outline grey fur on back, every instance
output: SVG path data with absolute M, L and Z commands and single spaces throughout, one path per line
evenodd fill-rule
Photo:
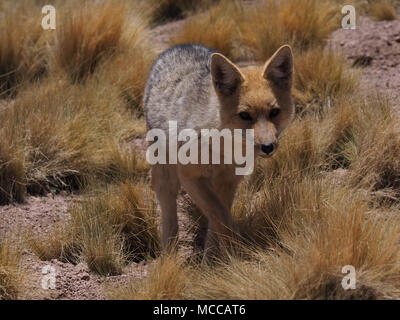
M 178 130 L 189 128 L 198 130 L 202 128 L 217 128 L 220 122 L 219 117 L 219 103 L 211 81 L 210 68 L 210 59 L 215 50 L 198 44 L 181 44 L 173 47 L 163 52 L 154 63 L 151 69 L 147 82 L 144 95 L 144 106 L 147 124 L 148 129 L 161 129 L 168 132 L 168 120 L 176 120 L 178 124 Z

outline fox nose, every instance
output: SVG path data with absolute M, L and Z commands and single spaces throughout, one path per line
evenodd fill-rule
M 261 145 L 261 149 L 265 154 L 269 155 L 274 151 L 275 147 L 273 143 L 268 143 L 270 144 L 263 144 Z

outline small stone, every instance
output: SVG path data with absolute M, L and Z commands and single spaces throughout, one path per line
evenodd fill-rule
M 85 263 L 79 262 L 81 263 L 78 263 L 75 267 L 76 270 L 81 271 L 86 271 L 87 268 Z
M 90 278 L 89 274 L 85 274 L 80 278 L 85 281 L 91 280 L 90 279 Z

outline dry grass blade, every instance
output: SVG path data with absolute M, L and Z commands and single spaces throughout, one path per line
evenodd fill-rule
M 10 109 L 0 110 L 1 131 L 7 144 L 2 147 L 2 169 L 1 173 L 2 203 L 14 199 L 23 199 L 25 185 L 30 193 L 39 193 L 53 189 L 73 189 L 86 184 L 89 178 L 96 177 L 104 181 L 144 175 L 148 168 L 143 159 L 136 155 L 133 149 L 128 156 L 123 141 L 135 130 L 134 122 L 130 120 L 120 93 L 115 86 L 105 86 L 94 79 L 84 86 L 72 86 L 67 81 L 50 79 L 43 83 L 30 85 L 21 92 Z M 7 154 L 8 146 L 13 146 L 13 152 Z
M 355 92 L 359 85 L 359 75 L 357 70 L 351 70 L 346 62 L 345 57 L 333 52 L 331 48 L 325 48 L 317 47 L 306 51 L 305 53 L 295 55 L 295 81 L 293 94 L 298 105 L 301 109 L 312 102 L 327 102 L 327 99 L 333 100 L 337 97 L 342 97 L 349 96 Z
M 94 71 L 100 60 L 114 53 L 120 45 L 124 24 L 124 6 L 113 1 L 103 3 L 87 4 L 76 9 L 65 7 L 63 21 L 57 31 L 57 36 L 54 49 L 52 55 L 56 67 L 68 73 L 73 81 L 78 81 L 83 80 Z
M 147 277 L 142 280 L 133 280 L 128 283 L 127 286 L 118 288 L 112 287 L 108 288 L 108 295 L 109 299 L 124 300 L 175 300 L 184 298 L 185 291 L 190 285 L 189 276 L 190 278 L 189 267 L 185 266 L 182 257 L 171 255 L 173 256 L 164 256 L 162 257 L 152 265 Z
M 369 14 L 377 21 L 390 20 L 388 21 L 397 19 L 396 9 L 395 8 L 396 2 L 392 0 L 376 0 L 371 3 L 369 10 Z
M 177 35 L 173 37 L 169 44 L 173 45 L 183 43 L 199 43 L 217 50 L 231 58 L 235 58 L 238 54 L 236 48 L 235 41 L 237 37 L 238 28 L 238 24 L 241 20 L 243 15 L 243 9 L 238 1 L 221 1 L 219 4 L 213 7 L 207 12 L 198 14 L 189 18 L 188 19 L 182 29 Z
M 11 243 L 11 241 L 2 239 L 0 241 L 0 300 L 13 300 L 18 298 L 20 289 L 20 283 L 22 280 L 22 275 L 20 269 L 20 261 L 21 255 L 17 250 L 16 245 Z
M 294 48 L 300 51 L 315 46 L 324 44 L 327 37 L 331 32 L 340 26 L 338 15 L 340 11 L 335 3 L 331 1 L 321 0 L 294 0 L 272 1 L 268 0 L 263 4 L 258 5 L 248 11 L 241 27 L 241 42 L 245 45 L 254 53 L 256 58 L 261 61 L 265 61 L 281 46 L 288 43 Z
M 56 229 L 51 233 L 43 237 L 30 239 L 30 246 L 41 259 L 47 260 L 56 258 L 61 260 L 75 263 L 83 259 L 92 271 L 102 275 L 111 275 L 120 274 L 128 261 L 140 261 L 147 258 L 156 256 L 159 251 L 159 240 L 155 212 L 155 204 L 147 185 L 140 183 L 125 182 L 117 187 L 113 187 L 90 195 L 80 203 L 74 204 L 70 210 L 71 220 L 66 225 Z
M 40 8 L 25 1 L 23 3 L 13 4 L 7 2 L 0 9 L 0 98 L 14 96 L 19 86 L 26 80 L 33 80 L 38 78 L 45 73 L 47 66 L 45 50 L 46 48 L 46 36 L 36 16 L 40 16 Z

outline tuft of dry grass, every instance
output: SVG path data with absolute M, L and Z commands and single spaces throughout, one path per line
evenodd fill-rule
M 185 292 L 190 285 L 190 268 L 185 263 L 182 257 L 174 255 L 169 256 L 167 255 L 154 262 L 145 278 L 141 280 L 133 280 L 128 282 L 126 286 L 112 287 L 107 288 L 107 295 L 109 299 L 116 300 L 170 300 L 185 299 Z
M 349 183 L 365 190 L 373 190 L 374 194 L 379 198 L 388 198 L 399 202 L 400 198 L 400 162 L 398 156 L 400 149 L 400 133 L 397 123 L 397 118 L 393 117 L 388 109 L 384 110 L 377 108 L 378 115 L 370 113 L 367 117 L 375 117 L 376 124 L 371 126 L 358 136 L 357 148 L 354 153 L 354 161 L 350 164 L 351 174 L 349 179 Z M 388 104 L 382 97 L 383 105 Z
M 134 150 L 128 151 L 124 146 L 124 140 L 135 132 L 135 123 L 131 120 L 119 91 L 113 86 L 106 86 L 94 79 L 83 86 L 72 85 L 63 79 L 50 79 L 42 83 L 32 84 L 20 92 L 12 106 L 0 111 L 0 130 L 3 141 L 14 148 L 11 155 L 6 154 L 7 146 L 3 145 L 4 152 L 1 175 L 2 203 L 14 200 L 22 200 L 25 188 L 29 193 L 39 193 L 55 189 L 72 189 L 86 184 L 89 178 L 96 177 L 103 180 L 110 180 L 144 175 L 148 169 L 144 159 L 136 155 Z
M 74 238 L 73 231 L 66 226 L 60 223 L 54 227 L 52 231 L 43 235 L 38 236 L 29 232 L 26 237 L 26 243 L 32 251 L 40 260 L 49 261 L 53 259 L 57 259 L 64 262 L 75 263 L 79 262 L 80 249 Z
M 379 211 L 371 210 L 362 198 L 353 197 L 348 189 L 324 189 L 324 195 L 319 199 L 305 197 L 301 200 L 308 207 L 294 207 L 286 228 L 282 230 L 281 248 L 274 248 L 273 252 L 262 249 L 255 252 L 250 260 L 242 260 L 234 259 L 229 263 L 217 269 L 202 273 L 198 282 L 192 282 L 190 296 L 200 299 L 375 299 L 389 296 L 396 297 L 399 292 L 398 272 L 400 266 L 398 240 L 398 219 L 395 224 L 393 219 L 386 220 L 378 217 Z M 356 290 L 344 290 L 341 284 L 343 278 L 342 267 L 352 265 L 356 271 Z M 307 188 L 305 195 L 314 195 L 310 191 L 316 186 L 312 184 L 302 185 Z
M 188 18 L 180 32 L 171 39 L 170 45 L 182 43 L 200 43 L 218 50 L 232 59 L 237 60 L 248 56 L 246 49 L 251 51 L 252 55 L 258 60 L 265 61 L 281 46 L 288 43 L 294 48 L 300 52 L 311 47 L 323 45 L 328 35 L 335 29 L 339 27 L 338 5 L 331 1 L 304 0 L 298 1 L 290 0 L 282 1 L 267 1 L 262 4 L 256 4 L 243 6 L 239 1 L 221 1 L 204 13 L 200 13 Z
M 51 53 L 53 66 L 54 69 L 59 69 L 67 73 L 74 82 L 86 79 L 88 75 L 92 74 L 102 59 L 108 58 L 116 52 L 121 43 L 126 16 L 125 13 L 126 7 L 120 2 L 111 1 L 107 2 L 92 3 L 86 2 L 77 8 L 74 6 L 64 6 L 62 13 L 61 21 L 57 29 L 57 33 L 54 46 Z
M 155 57 L 154 52 L 148 49 L 136 48 L 127 53 L 122 54 L 107 62 L 101 69 L 98 74 L 101 79 L 107 79 L 111 86 L 115 86 L 119 91 L 124 103 L 133 116 L 133 118 L 141 118 L 144 114 L 142 102 L 144 89 L 147 77 Z
M 389 20 L 396 20 L 397 16 L 395 8 L 395 2 L 391 0 L 375 0 L 370 4 L 369 13 L 374 19 L 378 21 Z
M 159 247 L 158 233 L 155 212 L 155 204 L 147 185 L 140 184 L 136 185 L 127 182 L 120 185 L 118 189 L 107 191 L 74 207 L 71 212 L 72 223 L 75 234 L 82 248 L 82 254 L 90 269 L 100 274 L 114 274 L 121 273 L 123 267 L 127 261 L 139 261 L 148 257 L 153 257 L 158 253 Z
M 241 33 L 240 42 L 251 50 L 257 59 L 261 61 L 265 61 L 281 46 L 285 44 L 289 44 L 294 48 L 299 51 L 305 50 L 311 47 L 323 45 L 326 39 L 331 32 L 340 26 L 339 14 L 340 12 L 338 5 L 331 1 L 327 0 L 303 0 L 299 1 L 293 0 L 273 1 L 269 0 L 264 3 L 253 7 L 246 11 L 246 14 L 241 25 Z
M 6 140 L 2 139 L 0 143 L 0 206 L 13 201 L 22 202 L 25 197 L 26 189 L 24 184 L 25 178 L 25 174 L 24 155 L 23 150 L 14 144 L 10 144 Z M 6 132 L 7 128 L 2 128 L 0 131 L 0 136 L 9 136 Z
M 287 231 L 293 221 L 297 210 L 312 210 L 318 207 L 323 200 L 323 185 L 321 180 L 309 176 L 303 177 L 299 174 L 293 174 L 289 177 L 279 177 L 263 181 L 262 186 L 257 187 L 251 184 L 245 184 L 241 186 L 233 207 L 233 211 L 234 219 L 240 230 L 243 242 L 250 247 L 259 247 L 265 249 L 279 247 L 281 246 L 281 235 L 285 230 Z M 251 199 L 251 201 L 242 201 L 245 199 Z
M 149 38 L 148 24 L 147 20 L 142 12 L 133 12 L 129 14 L 130 19 L 126 21 L 124 28 L 125 32 L 122 35 L 118 50 L 113 56 L 108 59 L 103 61 L 95 73 L 96 77 L 102 81 L 106 81 L 110 86 L 116 86 L 128 107 L 136 117 L 141 117 L 143 113 L 142 99 L 147 77 L 152 64 L 156 58 L 155 52 L 152 48 Z
M 14 300 L 18 298 L 20 289 L 20 283 L 22 280 L 22 276 L 20 270 L 20 260 L 21 256 L 17 249 L 15 248 L 16 244 L 12 244 L 10 240 L 1 239 L 0 242 L 0 300 Z
M 115 86 L 119 91 L 129 109 L 133 110 L 134 116 L 141 116 L 143 112 L 141 104 L 145 84 L 149 70 L 156 56 L 150 45 L 148 27 L 149 19 L 145 10 L 139 4 L 137 9 L 135 3 L 129 4 L 117 1 L 104 2 L 81 5 L 77 8 L 69 6 L 65 6 L 62 11 L 64 15 L 63 27 L 58 30 L 51 54 L 53 71 L 67 74 L 75 83 L 86 79 L 93 74 L 106 85 Z
M 308 50 L 306 52 L 295 55 L 295 77 L 293 94 L 298 108 L 302 109 L 307 108 L 307 105 L 315 106 L 317 104 L 322 102 L 326 103 L 328 99 L 333 100 L 337 97 L 343 98 L 354 93 L 358 87 L 359 83 L 359 76 L 358 71 L 350 68 L 346 61 L 345 57 L 339 54 L 333 52 L 331 48 L 316 47 Z
M 127 181 L 117 186 L 110 186 L 104 190 L 89 194 L 84 200 L 73 205 L 70 210 L 71 220 L 64 226 L 43 237 L 30 239 L 29 244 L 33 251 L 42 259 L 47 260 L 55 258 L 75 263 L 82 259 L 86 262 L 91 270 L 102 275 L 111 275 L 120 274 L 128 261 L 140 261 L 149 257 L 155 257 L 159 251 L 159 243 L 155 205 L 148 185 L 141 182 L 135 183 Z
M 18 87 L 26 80 L 30 81 L 38 78 L 45 73 L 46 69 L 46 53 L 45 55 L 47 33 L 46 35 L 42 28 L 39 19 L 41 12 L 39 7 L 25 1 L 17 4 L 10 1 L 4 2 L 0 9 L 0 98 L 9 97 L 13 97 L 17 91 Z
M 3 100 L 0 109 L 0 203 L 23 201 L 25 194 L 80 188 L 93 178 L 108 181 L 144 175 L 148 169 L 147 163 L 130 147 L 130 140 L 143 133 L 145 128 L 140 118 L 143 113 L 141 102 L 147 74 L 155 55 L 145 40 L 147 36 L 147 20 L 142 11 L 133 11 L 132 7 L 117 1 L 79 4 L 59 4 L 63 28 L 44 33 L 34 14 L 38 8 L 32 4 L 13 6 L 7 0 L 0 10 L 11 13 L 7 17 L 20 17 L 1 29 L 0 48 L 0 73 L 16 68 L 20 70 L 3 76 L 5 90 L 18 87 L 18 92 L 12 89 L 15 100 Z M 45 68 L 50 62 L 51 74 L 38 80 L 38 70 Z M 27 28 L 15 27 L 15 22 L 23 21 Z M 29 77 L 16 77 L 20 73 Z M 24 67 L 28 65 L 32 73 Z
M 243 15 L 243 9 L 241 4 L 237 1 L 222 1 L 212 7 L 206 12 L 198 14 L 188 18 L 181 30 L 171 39 L 170 44 L 174 45 L 182 43 L 199 43 L 217 50 L 231 58 L 235 58 L 237 54 L 236 46 L 234 42 L 237 37 L 238 28 L 238 24 L 241 20 Z

